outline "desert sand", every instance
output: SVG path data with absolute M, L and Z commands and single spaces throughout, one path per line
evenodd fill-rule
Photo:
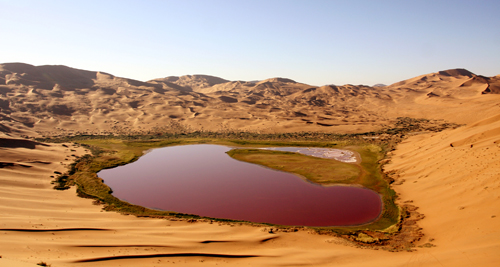
M 500 262 L 500 187 L 500 99 L 498 83 L 500 76 L 483 77 L 461 69 L 431 73 L 383 87 L 356 86 L 352 85 L 315 87 L 280 78 L 257 82 L 234 82 L 203 76 L 169 77 L 148 82 L 142 82 L 116 77 L 106 73 L 82 71 L 62 66 L 35 66 L 20 64 L 0 64 L 0 164 L 0 266 L 35 266 L 42 261 L 55 266 L 162 266 L 175 263 L 185 266 L 300 266 L 498 266 Z M 394 188 L 399 195 L 398 204 L 412 203 L 426 217 L 416 222 L 425 236 L 417 242 L 413 252 L 389 252 L 384 250 L 362 249 L 340 238 L 314 234 L 307 231 L 269 233 L 266 227 L 132 217 L 105 211 L 91 200 L 77 197 L 75 187 L 65 191 L 52 190 L 53 172 L 64 172 L 72 159 L 88 152 L 72 144 L 44 144 L 25 139 L 33 137 L 86 133 L 215 130 L 243 130 L 265 132 L 312 131 L 335 132 L 358 132 L 376 130 L 402 116 L 440 120 L 464 125 L 440 132 L 420 132 L 409 135 L 389 155 L 389 163 L 383 166 L 385 171 L 394 173 Z

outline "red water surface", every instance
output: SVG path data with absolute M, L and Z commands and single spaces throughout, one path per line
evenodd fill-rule
M 307 182 L 292 174 L 273 170 L 256 165 L 234 160 L 226 154 L 231 148 L 223 146 L 201 144 L 169 147 L 152 150 L 137 161 L 123 166 L 100 171 L 98 174 L 113 191 L 113 195 L 130 203 L 146 207 L 216 218 L 220 218 L 286 225 L 309 226 L 341 226 L 363 224 L 375 219 L 379 216 L 382 208 L 381 197 L 374 191 L 358 187 L 342 186 L 325 187 Z

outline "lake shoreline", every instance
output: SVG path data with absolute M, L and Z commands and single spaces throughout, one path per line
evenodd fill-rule
M 379 217 L 383 209 L 381 198 L 378 193 L 363 186 L 343 187 L 328 186 L 308 180 L 297 179 L 297 174 L 240 161 L 226 156 L 232 147 L 210 144 L 199 144 L 197 145 L 174 146 L 155 149 L 132 163 L 111 169 L 102 170 L 98 174 L 111 189 L 115 197 L 123 199 L 132 204 L 158 209 L 198 215 L 202 217 L 214 217 L 290 226 L 333 227 L 343 227 L 368 224 Z M 345 205 L 336 204 L 348 201 L 350 210 L 346 210 Z M 213 206 L 225 208 L 214 211 Z M 286 214 L 279 215 L 286 209 Z M 196 185 L 202 183 L 202 188 Z M 327 162 L 333 163 L 330 158 Z M 309 203 L 305 207 L 303 203 Z M 376 214 L 370 215 L 376 210 Z

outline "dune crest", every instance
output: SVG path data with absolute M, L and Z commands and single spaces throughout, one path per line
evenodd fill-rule
M 118 77 L 102 72 L 85 71 L 62 66 L 35 66 L 19 63 L 7 63 L 0 66 L 0 78 L 6 83 L 0 86 L 0 110 L 3 131 L 32 136 L 72 134 L 147 133 L 173 124 L 180 125 L 187 130 L 208 130 L 215 131 L 223 129 L 264 132 L 279 132 L 310 131 L 354 133 L 379 129 L 403 116 L 442 119 L 455 123 L 468 123 L 499 110 L 495 103 L 497 98 L 499 78 L 478 76 L 463 69 L 448 70 L 424 75 L 387 86 L 377 88 L 362 85 L 324 86 L 318 87 L 300 83 L 284 78 L 273 78 L 257 82 L 228 81 L 221 78 L 205 75 L 192 75 L 162 78 L 144 82 Z M 477 109 L 477 105 L 490 106 L 489 110 Z M 469 115 L 456 117 L 457 112 Z
M 256 82 L 230 81 L 215 77 L 200 75 L 161 78 L 146 82 L 117 77 L 103 72 L 84 71 L 63 66 L 35 66 L 19 63 L 0 64 L 0 218 L 0 266 L 34 266 L 43 261 L 54 266 L 80 266 L 87 263 L 102 266 L 150 266 L 173 263 L 188 266 L 224 265 L 277 266 L 311 265 L 320 266 L 496 266 L 500 260 L 500 235 L 498 229 L 500 198 L 500 105 L 500 76 L 484 77 L 462 69 L 448 70 L 423 75 L 383 87 L 356 85 L 311 86 L 286 79 L 270 79 Z M 421 214 L 419 222 L 407 221 L 410 227 L 422 228 L 423 238 L 415 244 L 416 251 L 410 253 L 360 249 L 344 239 L 301 231 L 287 233 L 270 231 L 266 228 L 216 223 L 131 217 L 104 211 L 90 200 L 76 197 L 76 188 L 57 192 L 51 183 L 57 175 L 64 173 L 71 161 L 89 151 L 72 144 L 48 144 L 25 139 L 32 137 L 82 134 L 188 132 L 196 130 L 226 131 L 230 130 L 269 133 L 308 131 L 343 133 L 374 131 L 393 125 L 399 116 L 462 124 L 459 128 L 436 132 L 411 132 L 390 154 L 384 169 L 395 180 L 392 186 L 399 196 L 399 205 L 416 209 Z

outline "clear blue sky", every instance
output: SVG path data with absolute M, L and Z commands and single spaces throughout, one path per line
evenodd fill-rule
M 37 65 L 65 65 L 76 68 L 110 73 L 114 75 L 146 81 L 155 78 L 193 74 L 208 74 L 231 80 L 259 80 L 274 77 L 284 77 L 312 85 L 392 83 L 419 75 L 451 68 L 465 68 L 477 74 L 488 76 L 500 75 L 500 0 L 442 1 L 355 1 L 239 0 L 115 1 L 111 0 L 59 1 L 0 0 L 0 63 L 21 62 Z

